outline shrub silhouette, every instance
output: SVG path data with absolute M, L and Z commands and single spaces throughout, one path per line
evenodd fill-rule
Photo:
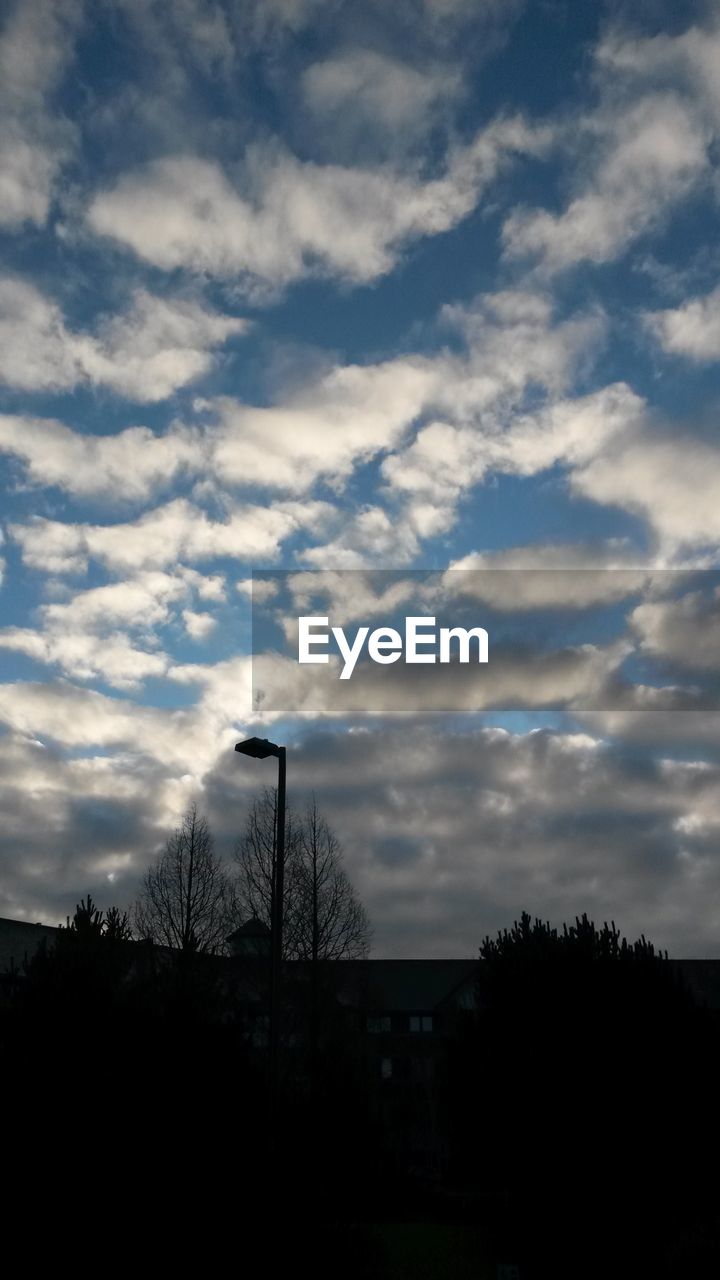
M 512 927 L 481 943 L 477 985 L 478 1013 L 467 1018 L 452 1059 L 450 1102 L 453 1112 L 455 1170 L 459 1177 L 479 1179 L 496 1201 L 503 1231 L 524 1246 L 537 1274 L 611 1274 L 606 1268 L 638 1266 L 638 1274 L 663 1275 L 663 1252 L 699 1218 L 710 1222 L 714 1213 L 701 1159 L 705 1145 L 719 1136 L 714 1080 L 719 1062 L 715 1025 L 677 980 L 672 963 L 643 937 L 630 944 L 612 923 L 599 928 L 584 915 L 559 930 L 525 912 Z

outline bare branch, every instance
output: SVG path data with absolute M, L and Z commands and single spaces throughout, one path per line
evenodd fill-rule
M 300 817 L 289 808 L 287 813 L 284 891 L 284 922 L 283 953 L 287 959 L 326 960 L 357 958 L 367 955 L 372 932 L 368 917 L 342 865 L 342 850 L 338 839 L 321 813 L 314 798 Z M 276 839 L 276 791 L 267 787 L 251 804 L 244 831 L 235 850 L 238 873 L 234 891 L 236 919 L 258 918 L 270 927 L 272 916 L 272 892 Z
M 184 815 L 180 825 L 168 840 L 165 850 L 145 874 L 139 898 L 134 909 L 134 928 L 140 938 L 149 938 L 163 945 L 183 951 L 213 952 L 220 949 L 228 932 L 230 903 L 230 882 L 222 863 L 214 852 L 212 837 L 206 817 L 198 813 L 197 805 L 193 802 Z

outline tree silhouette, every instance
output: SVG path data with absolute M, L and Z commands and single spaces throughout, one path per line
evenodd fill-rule
M 323 961 L 358 958 L 367 954 L 371 935 L 370 921 L 342 865 L 342 852 L 339 840 L 320 811 L 314 797 L 300 816 L 288 806 L 286 818 L 283 953 L 287 960 Z M 240 921 L 255 917 L 270 927 L 275 860 L 277 811 L 275 789 L 265 788 L 251 803 L 244 831 L 236 846 L 235 855 L 238 871 L 234 892 L 234 912 Z
M 673 964 L 644 937 L 628 943 L 613 923 L 596 926 L 585 914 L 559 929 L 524 912 L 512 927 L 484 940 L 480 946 L 476 1012 L 465 1014 L 454 1047 L 446 1101 L 451 1117 L 453 1157 L 461 1177 L 481 1170 L 487 1194 L 497 1197 L 496 1227 L 501 1239 L 522 1242 L 539 1275 L 564 1275 L 565 1253 L 582 1277 L 615 1274 L 612 1259 L 623 1240 L 623 1274 L 664 1274 L 649 1247 L 662 1244 L 652 1225 L 662 1220 L 668 1230 L 680 1230 L 684 1217 L 704 1211 L 698 1136 L 716 1125 L 710 1114 L 717 1060 L 716 1033 L 678 981 Z
M 372 932 L 368 915 L 342 865 L 342 852 L 339 840 L 321 813 L 314 796 L 305 810 L 299 832 L 299 855 L 296 860 L 294 888 L 297 896 L 295 912 L 295 950 L 297 958 L 310 961 L 364 958 L 368 952 Z
M 116 907 L 112 907 L 106 910 L 103 935 L 108 940 L 114 942 L 126 942 L 132 940 L 132 929 L 128 913 Z
M 483 1006 L 520 1010 L 529 1018 L 540 1008 L 545 1023 L 554 1012 L 564 1018 L 572 1014 L 576 1020 L 590 1015 L 595 1026 L 602 1014 L 609 1012 L 616 1021 L 620 1010 L 634 1005 L 641 991 L 643 1009 L 648 1010 L 650 999 L 684 999 L 665 954 L 658 952 L 644 936 L 629 944 L 613 923 L 598 927 L 584 914 L 571 925 L 564 924 L 561 931 L 524 912 L 512 928 L 503 930 L 494 938 L 486 937 L 480 947 L 480 963 L 478 971 L 479 1001 Z
M 192 803 L 186 811 L 179 826 L 168 840 L 165 850 L 145 874 L 134 910 L 134 927 L 140 937 L 183 952 L 213 952 L 221 948 L 228 930 L 229 881 L 221 860 L 214 852 L 212 835 L 206 818 L 198 812 L 197 803 Z
M 95 906 L 89 893 L 86 901 L 84 897 L 76 906 L 76 910 L 72 920 L 66 916 L 66 928 L 68 932 L 84 942 L 97 940 L 103 936 L 105 921 L 104 914 Z
M 271 928 L 276 849 L 277 789 L 266 787 L 253 798 L 248 811 L 244 830 L 236 845 L 234 854 L 237 870 L 233 888 L 233 915 L 239 923 L 255 918 Z M 296 865 L 299 846 L 294 811 L 289 804 L 286 810 L 285 851 L 283 952 L 288 959 L 295 956 L 294 890 Z
M 56 1017 L 81 1018 L 88 1029 L 101 1020 L 115 1016 L 121 992 L 126 990 L 125 980 L 132 966 L 129 922 L 127 913 L 114 906 L 104 912 L 98 908 L 89 894 L 77 904 L 73 918 L 68 916 L 50 946 L 45 940 L 25 965 L 22 1001 L 29 1007 L 40 1006 Z

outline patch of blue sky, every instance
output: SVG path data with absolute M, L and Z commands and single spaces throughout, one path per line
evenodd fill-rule
M 561 732 L 567 728 L 567 715 L 563 710 L 555 708 L 529 709 L 515 708 L 499 708 L 484 712 L 476 718 L 482 726 L 489 728 L 500 728 L 514 735 L 521 735 L 542 730 Z M 463 721 L 459 720 L 457 726 L 460 731 Z
M 648 547 L 647 525 L 629 512 L 607 505 L 600 505 L 574 495 L 569 489 L 565 472 L 560 466 L 532 478 L 498 474 L 480 485 L 462 502 L 452 536 L 453 560 L 475 551 L 490 551 L 510 547 L 525 547 L 534 543 L 597 542 L 610 538 L 625 539 L 642 551 Z

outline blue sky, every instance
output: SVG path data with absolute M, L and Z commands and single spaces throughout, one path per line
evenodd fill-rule
M 566 0 L 366 0 L 179 0 L 171 6 L 146 0 L 25 0 L 7 7 L 0 39 L 0 477 L 2 508 L 0 651 L 0 914 L 56 921 L 89 889 L 101 903 L 132 901 L 141 872 L 193 797 L 207 809 L 221 852 L 229 854 L 251 789 L 267 778 L 239 767 L 231 745 L 247 730 L 287 736 L 297 798 L 314 788 L 342 840 L 349 869 L 376 923 L 376 954 L 463 954 L 525 907 L 558 921 L 586 910 L 682 954 L 720 954 L 718 731 L 704 694 L 716 684 L 720 605 L 713 575 L 720 539 L 720 253 L 717 247 L 720 122 L 720 29 L 714 4 L 575 4 Z M 378 572 L 412 573 L 491 570 L 514 571 L 519 615 L 556 608 L 557 574 L 568 569 L 635 575 L 625 591 L 610 590 L 612 627 L 569 622 L 552 671 L 496 665 L 492 691 L 460 708 L 451 692 L 398 694 L 392 679 L 350 708 L 305 699 L 296 671 L 259 655 L 267 721 L 252 718 L 249 586 L 267 571 L 330 571 L 329 606 L 353 620 L 384 605 Z M 591 573 L 562 608 L 587 611 Z M 465 599 L 496 608 L 486 589 Z

